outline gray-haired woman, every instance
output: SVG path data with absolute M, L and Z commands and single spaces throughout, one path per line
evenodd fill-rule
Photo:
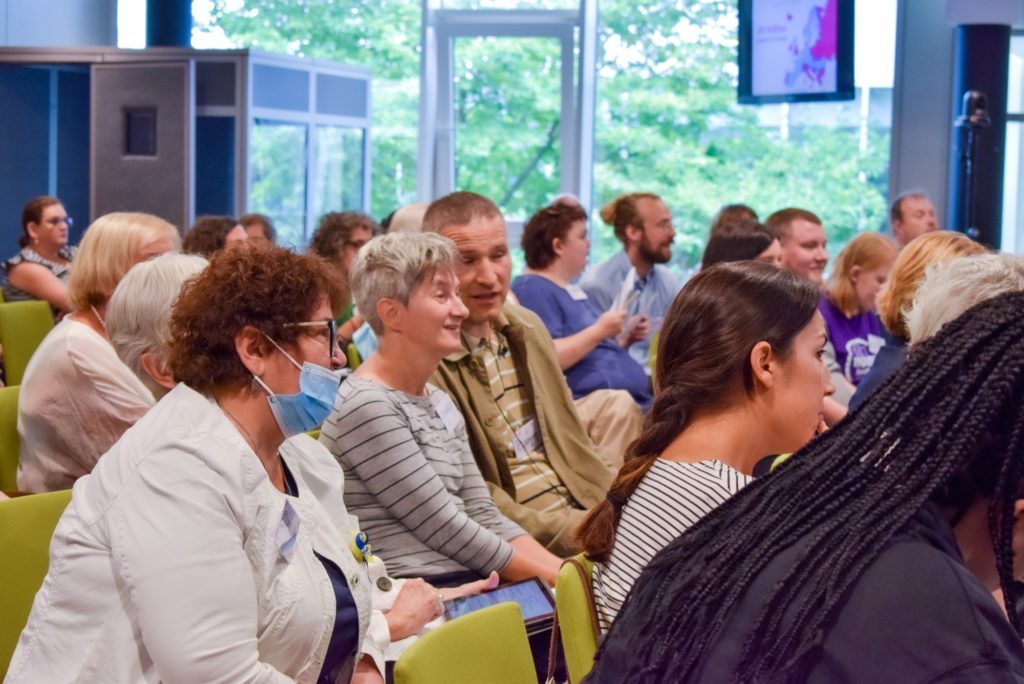
M 341 462 L 346 475 L 345 502 L 350 512 L 360 518 L 374 548 L 394 576 L 422 576 L 435 586 L 452 586 L 496 571 L 506 580 L 538 576 L 552 584 L 561 561 L 498 511 L 470 451 L 463 417 L 445 392 L 426 382 L 443 358 L 461 349 L 460 328 L 467 311 L 460 297 L 453 268 L 457 253 L 450 240 L 434 234 L 392 235 L 377 237 L 361 249 L 349 277 L 356 305 L 380 340 L 380 348 L 341 386 L 332 415 L 324 424 L 321 439 Z

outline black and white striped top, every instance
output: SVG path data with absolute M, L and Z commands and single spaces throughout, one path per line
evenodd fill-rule
M 484 574 L 505 568 L 514 551 L 508 541 L 527 533 L 499 512 L 472 456 L 463 419 L 445 392 L 428 384 L 428 396 L 412 396 L 361 377 L 349 377 L 340 387 L 333 412 L 321 429 L 321 440 L 341 463 L 345 476 L 344 500 L 349 512 L 358 517 L 361 529 L 367 533 L 373 552 L 384 560 L 391 576 L 416 577 L 471 570 Z
M 689 463 L 658 458 L 654 463 L 622 510 L 609 563 L 596 563 L 593 575 L 594 599 L 602 631 L 607 631 L 640 574 L 657 553 L 700 519 L 753 479 L 720 462 L 712 460 Z

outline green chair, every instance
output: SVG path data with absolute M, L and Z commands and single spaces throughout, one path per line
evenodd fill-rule
M 11 385 L 20 385 L 25 371 L 31 357 L 40 343 L 53 327 L 53 315 L 49 306 L 45 301 L 36 300 L 32 301 L 0 303 L 0 344 L 3 348 L 3 356 L 6 373 L 6 384 Z
M 457 618 L 418 638 L 397 660 L 394 672 L 394 684 L 536 684 L 537 678 L 522 615 L 517 604 L 508 602 L 481 609 Z
M 556 602 L 557 627 L 560 632 L 570 684 L 583 681 L 592 668 L 597 649 L 600 628 L 592 594 L 592 580 L 593 562 L 582 553 L 564 561 L 557 575 L 555 596 Z
M 653 391 L 657 392 L 657 387 L 656 368 L 658 352 L 658 347 L 660 339 L 660 331 L 653 335 L 649 349 L 648 364 L 648 369 L 651 379 L 652 387 Z
M 71 490 L 31 495 L 0 502 L 0 576 L 3 580 L 0 584 L 0 644 L 0 681 L 4 678 L 21 632 L 26 624 L 37 592 L 41 586 L 48 568 L 50 542 L 55 526 L 71 498 Z
M 354 371 L 361 365 L 362 360 L 357 348 L 354 343 L 349 343 L 345 348 L 348 367 Z
M 19 386 L 0 388 L 0 491 L 12 491 L 17 489 L 16 476 L 18 464 L 20 444 L 17 429 L 17 414 Z

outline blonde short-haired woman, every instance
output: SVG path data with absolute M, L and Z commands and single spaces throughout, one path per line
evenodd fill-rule
M 960 233 L 951 231 L 939 231 L 925 234 L 914 239 L 899 253 L 888 280 L 877 296 L 877 311 L 885 330 L 886 343 L 878 352 L 871 370 L 861 381 L 849 404 L 851 410 L 864 402 L 868 396 L 904 363 L 909 333 L 905 319 L 920 285 L 924 281 L 927 269 L 934 264 L 943 264 L 962 257 L 986 253 L 986 248 Z
M 181 240 L 174 225 L 149 214 L 119 212 L 96 219 L 83 236 L 67 288 L 72 310 L 44 339 L 27 366 L 19 398 L 18 431 L 21 443 L 17 486 L 24 491 L 39 492 L 70 488 L 78 478 L 90 472 L 101 455 L 155 403 L 152 394 L 118 358 L 106 333 L 104 319 L 107 303 L 119 281 L 135 263 L 178 248 Z

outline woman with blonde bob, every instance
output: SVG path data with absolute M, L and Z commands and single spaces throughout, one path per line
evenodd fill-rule
M 909 334 L 905 319 L 929 266 L 946 263 L 962 257 L 986 253 L 985 247 L 967 238 L 964 234 L 950 231 L 938 231 L 920 236 L 912 241 L 899 253 L 888 280 L 878 295 L 877 302 L 878 315 L 885 329 L 885 344 L 878 352 L 871 370 L 861 381 L 849 404 L 852 409 L 862 404 L 866 398 L 904 363 Z
M 18 430 L 20 441 L 18 488 L 23 491 L 38 492 L 70 488 L 78 478 L 90 472 L 101 455 L 154 404 L 153 395 L 119 359 L 109 341 L 104 322 L 108 300 L 121 279 L 134 264 L 180 247 L 177 228 L 156 216 L 140 213 L 111 213 L 96 220 L 84 233 L 67 290 L 73 310 L 43 340 L 26 368 L 19 399 Z
M 876 314 L 876 296 L 887 278 L 897 255 L 896 245 L 888 238 L 876 232 L 859 234 L 841 251 L 836 261 L 834 270 L 825 285 L 819 304 L 819 308 L 825 320 L 830 346 L 843 380 L 856 386 L 871 368 L 876 354 L 884 343 L 881 325 Z M 838 373 L 834 373 L 834 381 L 839 382 Z

